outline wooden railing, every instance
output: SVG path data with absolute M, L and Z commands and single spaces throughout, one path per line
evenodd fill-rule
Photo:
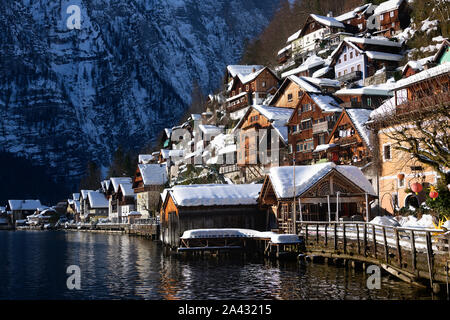
M 307 251 L 317 255 L 332 258 L 352 259 L 380 265 L 388 271 L 409 282 L 414 282 L 421 278 L 429 280 L 432 287 L 434 281 L 446 282 L 448 278 L 448 271 L 447 264 L 450 259 L 449 242 L 450 234 L 445 234 L 443 230 L 384 226 L 363 222 L 315 222 L 311 221 L 305 222 L 297 221 L 297 233 L 304 237 Z

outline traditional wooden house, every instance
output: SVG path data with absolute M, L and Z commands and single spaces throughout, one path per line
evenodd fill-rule
M 286 123 L 292 113 L 292 108 L 286 108 L 254 105 L 250 107 L 247 112 L 242 118 L 233 130 L 237 137 L 237 163 L 241 168 L 241 176 L 244 181 L 254 181 L 262 178 L 269 167 L 288 164 L 287 151 L 287 130 Z
M 350 11 L 335 17 L 335 19 L 345 24 L 351 25 L 357 27 L 359 34 L 366 31 L 370 31 L 375 28 L 368 26 L 367 20 L 373 15 L 376 6 L 371 3 L 368 3 L 361 6 L 357 7 Z
M 325 158 L 337 164 L 354 165 L 360 167 L 366 165 L 372 160 L 371 155 L 371 149 L 373 144 L 370 131 L 364 126 L 370 118 L 370 115 L 373 110 L 369 109 L 344 109 L 330 134 L 326 144 L 317 146 L 314 153 L 318 155 L 323 152 L 325 153 Z
M 376 197 L 375 191 L 359 169 L 353 166 L 339 166 L 332 163 L 323 163 L 314 165 L 277 167 L 271 168 L 270 172 L 265 179 L 259 197 L 260 206 L 266 209 L 271 229 L 277 229 L 285 233 L 294 233 L 294 221 L 337 221 L 341 219 L 349 219 L 353 216 L 365 217 L 366 220 L 371 219 L 370 204 Z
M 119 204 L 122 199 L 119 199 L 119 195 L 120 185 L 123 184 L 131 186 L 132 182 L 132 178 L 128 177 L 111 177 L 110 180 L 110 184 L 106 194 L 105 195 L 109 203 L 108 208 L 108 216 L 111 221 L 119 222 L 120 220 L 121 205 Z
M 305 92 L 302 96 L 299 102 L 287 123 L 288 127 L 288 139 L 290 159 L 295 159 L 295 164 L 308 164 L 312 162 L 313 158 L 313 151 L 318 145 L 325 144 L 328 139 L 330 133 L 342 110 L 342 108 L 338 105 L 342 102 L 330 95 L 326 95 L 319 93 Z
M 82 218 L 82 221 L 87 222 L 96 220 L 100 218 L 108 218 L 108 213 L 109 201 L 103 193 L 96 191 L 89 191 L 88 194 L 88 200 L 86 203 L 85 214 Z
M 268 66 L 244 76 L 238 74 L 236 75 L 230 88 L 230 97 L 226 100 L 227 104 L 227 111 L 230 115 L 231 119 L 239 119 L 244 114 L 249 105 L 257 104 L 262 104 L 267 97 L 268 94 L 274 94 L 278 88 L 279 78 Z
M 137 197 L 136 200 L 136 210 L 141 213 L 143 219 L 147 219 L 156 216 L 160 194 L 168 180 L 167 169 L 165 165 L 157 164 L 139 164 L 134 177 L 132 187 Z
M 364 80 L 369 77 L 373 76 L 376 72 L 383 69 L 387 71 L 393 71 L 398 67 L 398 63 L 403 57 L 400 53 L 402 44 L 397 42 L 391 41 L 387 39 L 347 37 L 339 45 L 331 56 L 332 61 L 330 65 L 335 68 L 335 77 L 344 85 L 354 83 L 360 86 L 364 86 Z
M 112 210 L 109 213 L 109 220 L 114 223 L 125 223 L 127 219 L 126 218 L 130 212 L 134 212 L 136 207 L 136 196 L 132 187 L 132 182 L 128 183 L 123 183 L 119 184 L 118 192 L 114 193 L 110 200 Z
M 444 39 L 439 48 L 437 53 L 433 56 L 433 60 L 431 61 L 434 63 L 434 67 L 436 65 L 440 65 L 445 63 L 450 62 L 450 46 L 449 48 L 450 43 L 448 39 Z
M 49 208 L 42 205 L 40 200 L 8 200 L 5 211 L 11 216 L 11 220 L 14 225 L 17 220 L 24 220 L 30 215 L 34 214 L 37 210 L 42 209 Z
M 428 164 L 418 161 L 410 154 L 396 148 L 398 142 L 394 138 L 396 130 L 399 126 L 404 128 L 410 127 L 413 131 L 414 127 L 409 125 L 414 116 L 414 112 L 422 112 L 428 108 L 431 117 L 433 117 L 433 110 L 437 105 L 450 104 L 449 90 L 450 86 L 450 63 L 444 63 L 398 81 L 393 85 L 394 97 L 390 99 L 371 113 L 371 120 L 370 127 L 377 138 L 378 151 L 380 164 L 379 179 L 379 204 L 382 209 L 392 214 L 401 208 L 418 207 L 426 198 L 427 188 L 431 185 L 436 185 L 439 178 L 438 172 Z M 410 187 L 415 183 L 419 183 L 424 187 L 422 191 L 415 194 Z M 414 131 L 408 133 L 414 135 Z M 417 135 L 422 134 L 417 131 Z
M 403 0 L 389 0 L 382 3 L 375 8 L 374 14 L 379 22 L 379 30 L 375 34 L 381 35 L 389 38 L 399 33 L 409 25 L 410 21 L 409 13 L 408 8 L 407 1 Z
M 357 108 L 374 109 L 379 107 L 384 101 L 392 96 L 390 90 L 389 83 L 384 85 L 375 85 L 362 87 L 346 88 L 340 89 L 333 94 L 340 98 L 343 102 L 340 107 L 347 108 Z
M 87 216 L 88 212 L 87 210 L 88 194 L 90 192 L 94 190 L 88 190 L 82 189 L 84 190 L 80 190 L 80 218 L 81 220 L 85 216 Z
M 316 79 L 308 77 L 298 77 L 294 75 L 289 75 L 283 82 L 280 87 L 269 102 L 270 107 L 271 106 L 286 108 L 293 108 L 297 107 L 304 93 L 307 92 L 319 94 L 323 91 L 329 90 L 324 86 L 322 89 L 316 81 L 331 81 L 324 79 Z
M 258 208 L 258 195 L 261 189 L 262 184 L 220 185 L 210 185 L 196 185 L 176 186 L 166 191 L 166 195 L 161 208 L 161 240 L 166 244 L 172 247 L 178 247 L 180 239 L 184 231 L 195 229 L 222 228 L 239 228 L 252 229 L 262 231 L 266 230 L 266 214 Z
M 353 27 L 349 25 L 345 25 L 341 22 L 330 16 L 322 16 L 314 14 L 311 14 L 306 20 L 304 25 L 299 34 L 298 38 L 292 42 L 292 55 L 294 59 L 300 59 L 304 60 L 311 53 L 317 53 L 327 47 L 330 51 L 335 46 L 337 46 L 342 39 L 341 37 L 344 33 L 346 35 L 354 33 Z

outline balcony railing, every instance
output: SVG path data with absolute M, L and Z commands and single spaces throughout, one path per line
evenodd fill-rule
M 338 81 L 343 82 L 347 82 L 356 81 L 362 79 L 362 72 L 360 71 L 355 71 L 346 74 L 342 76 L 337 78 Z

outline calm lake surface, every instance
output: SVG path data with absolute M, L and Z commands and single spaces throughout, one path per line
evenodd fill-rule
M 294 262 L 279 262 L 260 259 L 228 258 L 207 258 L 200 260 L 188 260 L 176 256 L 164 254 L 161 246 L 154 242 L 142 238 L 116 234 L 100 234 L 84 232 L 62 231 L 0 231 L 0 299 L 261 299 L 431 299 L 430 293 L 384 275 L 380 290 L 367 290 L 366 285 L 366 276 L 364 272 L 347 268 L 308 263 L 304 264 Z M 66 268 L 71 265 L 78 265 L 81 270 L 81 290 L 68 290 L 66 283 L 67 279 Z

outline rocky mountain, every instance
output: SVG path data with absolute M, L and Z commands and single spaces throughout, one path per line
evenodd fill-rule
M 31 164 L 45 166 L 56 183 L 75 188 L 90 159 L 107 168 L 115 149 L 119 145 L 136 150 L 154 141 L 164 127 L 174 125 L 189 105 L 193 83 L 197 81 L 205 93 L 218 87 L 226 64 L 239 62 L 245 42 L 257 36 L 269 22 L 278 5 L 278 1 L 270 0 L 74 0 L 8 0 L 0 2 L 0 152 L 13 154 L 27 160 Z M 81 29 L 69 29 L 66 22 L 72 13 L 66 9 L 75 4 L 81 11 Z M 9 174 L 7 164 L 1 164 L 2 175 Z

